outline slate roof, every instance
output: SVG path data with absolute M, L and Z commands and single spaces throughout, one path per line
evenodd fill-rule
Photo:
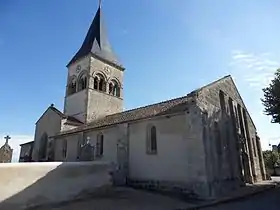
M 19 145 L 22 146 L 30 144 L 34 144 L 34 141 L 29 141 L 31 142 L 27 142 L 25 143 Z
M 99 7 L 93 20 L 88 31 L 83 43 L 81 47 L 75 55 L 71 60 L 67 66 L 68 66 L 76 61 L 81 58 L 91 53 L 99 58 L 106 61 L 119 67 L 122 67 L 116 56 L 113 51 L 109 42 L 107 36 L 100 6 Z

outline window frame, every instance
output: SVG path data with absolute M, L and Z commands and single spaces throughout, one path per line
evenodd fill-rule
M 103 133 L 99 133 L 97 134 L 96 145 L 96 157 L 102 157 L 104 154 L 104 137 Z
M 158 146 L 157 129 L 155 125 L 151 125 L 151 124 L 147 126 L 146 135 L 147 135 L 146 144 L 146 153 L 150 155 L 156 155 L 158 152 Z M 153 146 L 154 144 L 154 148 L 152 148 Z

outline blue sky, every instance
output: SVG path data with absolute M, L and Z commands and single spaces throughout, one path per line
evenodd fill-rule
M 199 87 L 228 74 L 232 75 L 257 127 L 262 140 L 263 147 L 268 149 L 268 143 L 278 143 L 280 139 L 279 129 L 280 125 L 270 124 L 270 118 L 263 115 L 263 108 L 260 101 L 262 94 L 261 89 L 268 83 L 276 68 L 280 67 L 278 58 L 280 54 L 279 41 L 280 2 L 276 0 L 257 1 L 249 0 L 226 1 L 222 0 L 142 0 L 134 1 L 124 0 L 120 1 L 104 0 L 103 5 L 103 12 L 110 40 L 116 53 L 126 68 L 124 89 L 125 93 L 125 108 L 128 109 L 181 96 Z M 0 104 L 1 115 L 0 128 L 0 136 L 7 134 L 12 136 L 11 144 L 15 150 L 15 159 L 18 158 L 19 143 L 33 139 L 35 123 L 45 109 L 52 103 L 62 110 L 65 91 L 67 70 L 65 66 L 80 46 L 96 11 L 98 2 L 93 0 L 51 0 L 45 1 L 1 0 L 0 5 L 0 59 L 2 79 L 0 87 L 0 93 L 2 100 Z

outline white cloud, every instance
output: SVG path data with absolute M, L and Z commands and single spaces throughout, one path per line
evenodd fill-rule
M 20 144 L 25 143 L 30 141 L 34 141 L 33 136 L 29 135 L 17 135 L 9 134 L 11 138 L 9 141 L 9 145 L 12 147 L 13 151 L 12 162 L 18 162 L 19 158 L 20 150 Z M 1 141 L 0 142 L 3 142 L 3 145 L 5 141 L 4 137 L 7 135 L 1 134 L 0 135 L 0 136 L 3 141 Z
M 268 85 L 271 80 L 274 76 L 276 69 L 280 67 L 280 63 L 270 58 L 270 53 L 263 53 L 259 54 L 243 52 L 239 50 L 236 50 L 232 51 L 232 62 L 229 64 L 234 68 L 239 70 L 238 74 L 242 73 L 242 76 L 245 81 L 248 82 L 249 86 L 253 87 L 262 88 Z
M 232 73 L 237 81 L 242 87 L 240 90 L 242 95 L 242 91 L 248 98 L 244 98 L 248 109 L 256 125 L 257 129 L 262 141 L 262 145 L 263 149 L 269 149 L 269 144 L 277 144 L 280 142 L 279 129 L 279 125 L 270 123 L 271 118 L 263 114 L 263 106 L 260 100 L 263 96 L 262 88 L 266 87 L 274 76 L 276 69 L 280 67 L 280 63 L 272 58 L 272 54 L 268 52 L 264 53 L 245 52 L 241 50 L 235 50 L 231 52 L 231 59 L 230 66 L 232 69 Z

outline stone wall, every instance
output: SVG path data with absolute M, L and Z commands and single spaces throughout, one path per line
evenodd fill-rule
M 19 159 L 19 162 L 24 162 L 24 159 L 27 155 L 31 160 L 32 156 L 32 151 L 34 142 L 28 142 L 30 143 L 22 144 L 21 147 Z
M 108 65 L 101 61 L 92 57 L 90 61 L 89 86 L 87 96 L 87 121 L 88 123 L 99 118 L 106 117 L 104 116 L 117 113 L 123 111 L 123 71 L 109 65 Z M 94 89 L 94 77 L 98 74 L 103 76 L 105 80 L 106 86 L 106 91 L 102 92 Z M 116 80 L 120 88 L 120 97 L 113 96 L 108 94 L 109 92 L 109 84 L 111 80 Z
M 97 192 L 102 189 L 112 186 L 112 179 L 110 175 L 111 167 L 109 163 L 103 162 L 84 162 L 68 163 L 55 162 L 51 163 L 22 163 L 0 164 L 0 209 L 19 209 L 22 207 L 53 203 L 70 200 L 88 195 L 90 193 Z
M 46 134 L 48 137 L 53 136 L 59 133 L 61 128 L 61 118 L 59 115 L 49 108 L 48 108 L 46 112 L 42 115 L 38 121 L 37 121 L 35 130 L 34 145 L 32 154 L 32 158 L 34 161 L 38 161 L 39 157 L 40 142 L 42 138 L 42 136 Z
M 0 149 L 0 163 L 10 163 L 12 159 L 13 149 L 11 149 L 11 148 L 8 144 L 4 144 Z
M 168 116 L 161 116 L 136 122 L 129 123 L 129 184 L 136 186 L 147 187 L 162 190 L 162 189 L 174 191 L 179 191 L 191 193 L 204 197 L 209 196 L 209 192 L 206 180 L 207 180 L 205 166 L 204 146 L 202 140 L 202 123 L 200 110 L 195 107 L 190 100 L 189 105 L 186 105 L 186 112 L 184 112 Z M 157 151 L 153 154 L 147 153 L 147 129 L 152 126 L 155 126 L 157 135 Z
M 248 182 L 258 181 L 262 179 L 262 175 L 260 170 L 259 159 L 257 152 L 256 135 L 256 128 L 241 98 L 235 85 L 230 77 L 226 77 L 201 89 L 197 94 L 197 103 L 204 115 L 204 139 L 206 151 L 205 150 L 206 156 L 208 179 L 210 186 L 212 186 L 213 193 L 218 193 L 225 188 L 226 184 L 233 187 L 240 185 L 243 181 Z M 248 164 L 243 164 L 241 156 L 243 151 L 247 154 Z M 240 137 L 245 140 L 243 145 L 240 142 Z

